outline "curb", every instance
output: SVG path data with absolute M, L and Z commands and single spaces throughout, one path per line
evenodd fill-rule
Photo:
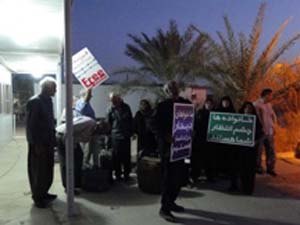
M 300 159 L 299 159 L 295 157 L 295 153 L 291 151 L 289 152 L 283 152 L 277 153 L 277 159 L 283 160 L 284 161 L 290 164 L 297 165 L 295 166 L 300 166 Z

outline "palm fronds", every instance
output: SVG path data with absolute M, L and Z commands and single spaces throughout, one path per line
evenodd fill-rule
M 233 98 L 238 102 L 242 102 L 248 98 L 252 88 L 263 78 L 284 52 L 290 48 L 296 41 L 300 39 L 300 33 L 294 36 L 286 41 L 278 47 L 278 43 L 283 32 L 289 21 L 289 20 L 284 21 L 282 25 L 278 29 L 260 54 L 258 52 L 260 38 L 263 30 L 262 28 L 266 4 L 262 3 L 259 9 L 251 32 L 248 38 L 244 33 L 239 33 L 238 40 L 227 16 L 224 17 L 224 22 L 226 30 L 225 34 L 220 32 L 216 32 L 219 38 L 219 42 L 211 41 L 211 47 L 215 53 L 215 57 L 211 66 L 211 74 L 207 77 L 212 83 L 216 82 L 212 74 L 219 74 L 224 84 L 224 95 L 233 92 Z M 219 81 L 215 84 L 219 85 Z
M 125 54 L 134 60 L 138 65 L 135 67 L 129 67 L 120 68 L 114 71 L 114 74 L 132 74 L 140 76 L 152 77 L 161 82 L 165 82 L 174 79 L 182 83 L 189 81 L 193 81 L 196 77 L 195 73 L 199 74 L 207 69 L 209 63 L 206 62 L 211 58 L 210 48 L 208 43 L 209 39 L 209 35 L 203 33 L 195 35 L 195 32 L 190 25 L 181 35 L 175 21 L 171 20 L 168 29 L 165 31 L 159 28 L 153 37 L 150 37 L 144 33 L 137 35 L 129 34 L 128 36 L 132 43 L 127 44 Z

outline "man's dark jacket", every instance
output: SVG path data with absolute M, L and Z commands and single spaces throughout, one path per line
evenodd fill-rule
M 175 100 L 171 99 L 167 99 L 158 104 L 154 117 L 153 125 L 154 125 L 152 128 L 156 135 L 159 144 L 159 148 L 161 156 L 165 158 L 169 158 L 170 156 L 170 149 L 171 143 L 169 139 L 172 137 L 173 122 L 174 104 L 176 103 L 191 104 L 191 102 L 181 97 L 179 97 Z
M 40 94 L 32 97 L 27 103 L 26 108 L 26 134 L 28 143 L 32 144 L 55 145 L 55 124 L 53 112 L 53 106 L 51 97 L 47 97 Z
M 112 138 L 117 139 L 126 139 L 131 137 L 133 133 L 133 119 L 131 110 L 128 104 L 127 104 L 123 102 L 118 106 L 116 107 L 112 106 L 109 110 L 107 116 L 107 120 L 111 126 L 111 132 Z

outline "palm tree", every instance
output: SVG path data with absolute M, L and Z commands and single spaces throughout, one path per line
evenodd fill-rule
M 238 104 L 246 100 L 251 96 L 255 86 L 269 71 L 280 56 L 296 42 L 300 38 L 300 34 L 295 35 L 280 46 L 276 48 L 280 39 L 281 35 L 289 20 L 284 21 L 262 52 L 258 55 L 259 43 L 263 28 L 264 13 L 267 4 L 263 3 L 260 6 L 256 19 L 253 26 L 252 31 L 248 37 L 243 32 L 236 35 L 227 16 L 224 16 L 224 21 L 226 29 L 226 33 L 217 32 L 218 37 L 220 42 L 218 43 L 212 40 L 210 42 L 213 50 L 215 54 L 215 58 L 210 66 L 209 72 L 206 77 L 216 88 L 214 88 L 225 93 L 231 95 Z
M 194 80 L 193 68 L 197 68 L 197 72 L 206 67 L 211 57 L 211 54 L 208 42 L 209 38 L 207 34 L 201 32 L 195 36 L 195 33 L 191 26 L 184 31 L 183 35 L 180 34 L 176 22 L 172 20 L 170 21 L 168 30 L 165 33 L 162 29 L 158 29 L 154 37 L 150 37 L 144 33 L 141 33 L 141 36 L 130 34 L 128 35 L 133 43 L 126 44 L 126 55 L 134 60 L 137 64 L 137 66 L 125 67 L 114 71 L 114 74 L 126 74 L 135 75 L 135 79 L 131 83 L 138 84 L 152 83 L 161 84 L 171 80 L 176 80 L 181 83 L 185 83 Z

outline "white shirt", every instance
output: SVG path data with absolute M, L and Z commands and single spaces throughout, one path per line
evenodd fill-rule
M 74 143 L 83 142 L 85 143 L 90 141 L 91 138 L 96 127 L 97 126 L 96 121 L 89 117 L 85 116 L 81 116 L 73 118 L 73 133 Z M 67 131 L 66 128 L 66 124 L 61 124 L 60 126 L 56 127 L 56 131 L 65 135 Z
M 271 103 L 265 103 L 263 99 L 260 99 L 255 102 L 254 103 L 258 116 L 262 124 L 265 135 L 273 135 L 274 133 L 274 124 L 276 116 L 276 115 L 272 107 Z

